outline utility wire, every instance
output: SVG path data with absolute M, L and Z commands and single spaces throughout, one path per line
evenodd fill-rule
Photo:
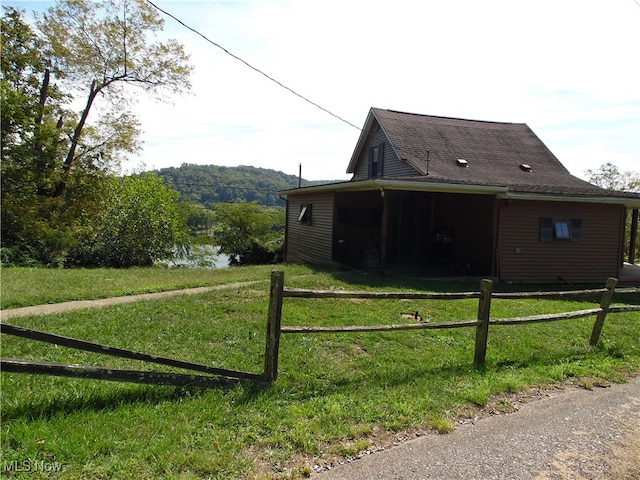
M 266 192 L 271 192 L 278 191 L 278 189 L 270 188 L 262 188 L 243 186 L 223 185 L 219 185 L 211 183 L 206 184 L 204 183 L 195 183 L 180 181 L 170 181 L 174 185 L 178 185 L 194 187 L 204 187 L 218 189 L 229 189 L 244 190 Z M 293 187 L 286 187 L 289 188 L 295 188 Z
M 220 49 L 235 59 L 241 62 L 253 70 L 262 75 L 282 88 L 330 115 L 354 128 L 361 131 L 359 127 L 302 95 L 264 72 L 231 52 L 217 43 L 213 41 L 203 34 L 186 24 L 175 16 L 159 7 L 150 0 L 147 0 L 148 3 L 162 13 L 173 19 L 186 28 L 201 37 L 209 43 Z

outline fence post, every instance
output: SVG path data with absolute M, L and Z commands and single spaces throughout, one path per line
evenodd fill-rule
M 273 270 L 271 276 L 270 301 L 269 306 L 267 324 L 265 359 L 264 379 L 270 382 L 275 381 L 277 375 L 279 346 L 282 309 L 282 305 L 284 282 L 284 271 Z
M 604 323 L 607 314 L 607 310 L 612 300 L 616 284 L 618 280 L 615 278 L 608 278 L 605 286 L 606 290 L 601 297 L 600 306 L 602 310 L 597 316 L 593 328 L 590 339 L 590 345 L 595 346 L 598 344 L 599 339 Z
M 492 280 L 482 279 L 480 287 L 481 289 L 477 316 L 478 324 L 476 328 L 475 350 L 474 357 L 474 367 L 479 368 L 484 367 L 485 362 L 488 334 L 488 330 L 490 317 L 491 299 L 493 284 Z

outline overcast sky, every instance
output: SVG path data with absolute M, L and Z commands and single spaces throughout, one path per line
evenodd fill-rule
M 481 120 L 526 123 L 574 175 L 584 178 L 584 172 L 610 161 L 623 171 L 640 171 L 640 0 L 539 0 L 527 2 L 508 0 L 361 0 L 227 0 L 154 0 L 155 4 L 273 78 L 360 128 L 371 106 L 416 113 Z M 194 69 L 191 95 L 173 98 L 170 105 L 141 100 L 136 110 L 142 120 L 144 152 L 124 167 L 154 169 L 190 163 L 233 166 L 249 164 L 297 175 L 300 163 L 304 179 L 347 179 L 346 168 L 361 132 L 285 90 L 165 15 L 165 34 L 180 41 L 190 53 Z M 3 2 L 30 10 L 43 2 Z

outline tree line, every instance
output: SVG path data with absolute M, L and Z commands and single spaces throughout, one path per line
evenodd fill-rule
M 284 201 L 277 196 L 279 191 L 298 187 L 299 180 L 297 176 L 289 175 L 279 171 L 249 166 L 230 167 L 213 165 L 200 165 L 183 163 L 180 167 L 165 168 L 155 171 L 158 175 L 168 181 L 181 195 L 182 200 L 204 205 L 208 205 L 216 203 L 255 203 L 267 206 L 284 206 Z

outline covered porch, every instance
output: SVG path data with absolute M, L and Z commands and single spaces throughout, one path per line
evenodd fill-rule
M 398 190 L 381 188 L 374 190 L 337 192 L 335 196 L 333 235 L 333 260 L 357 268 L 380 273 L 387 271 L 407 271 L 423 275 L 493 275 L 494 263 L 496 220 L 496 200 L 494 195 L 444 192 Z

